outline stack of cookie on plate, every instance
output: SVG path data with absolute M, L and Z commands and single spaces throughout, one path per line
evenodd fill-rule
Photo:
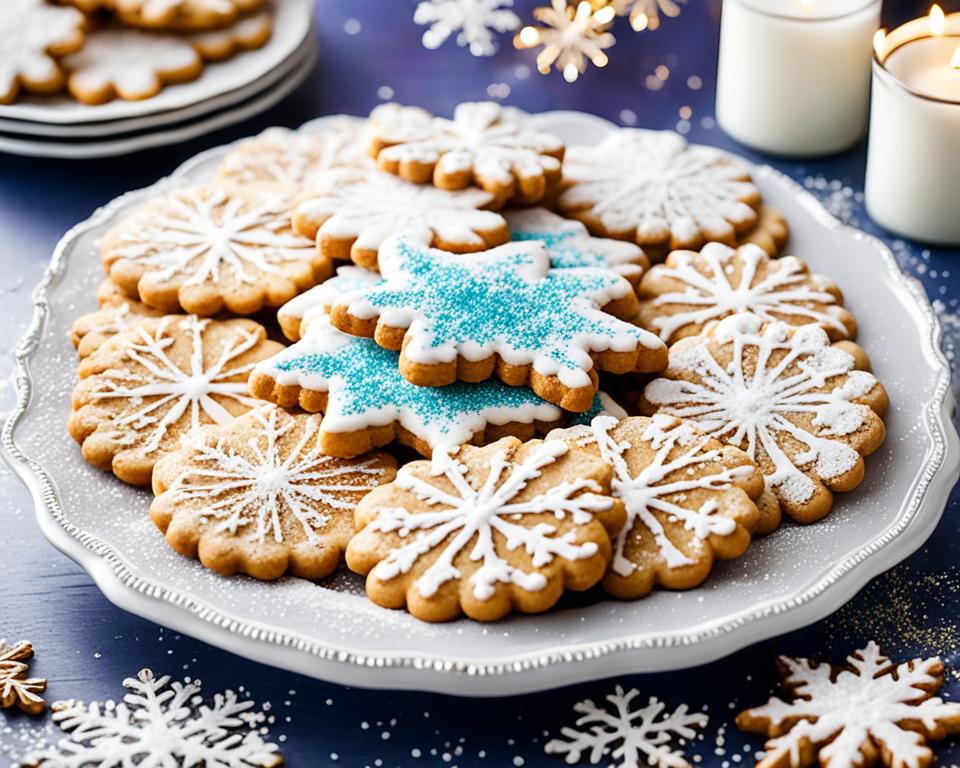
M 781 214 L 764 204 L 745 163 L 669 132 L 615 129 L 599 145 L 566 147 L 531 117 L 493 103 L 467 103 L 447 119 L 390 103 L 363 120 L 330 117 L 305 133 L 276 128 L 234 146 L 208 184 L 174 189 L 127 212 L 104 238 L 101 310 L 76 320 L 73 339 L 82 358 L 69 427 L 88 461 L 133 484 L 153 485 L 152 518 L 175 550 L 225 575 L 324 577 L 341 564 L 365 577 L 369 599 L 431 621 L 466 616 L 481 620 L 549 609 L 568 590 L 602 589 L 619 599 L 639 599 L 658 586 L 687 590 L 705 581 L 715 560 L 738 557 L 782 522 L 812 523 L 831 511 L 834 492 L 851 491 L 864 477 L 864 457 L 882 444 L 887 397 L 853 338 L 857 327 L 836 284 L 782 252 L 788 233 Z M 291 345 L 273 341 L 275 322 Z
M 12 104 L 23 92 L 45 95 L 66 92 L 79 102 L 96 106 L 115 99 L 142 100 L 158 94 L 165 85 L 187 82 L 200 77 L 207 62 L 222 61 L 242 51 L 258 48 L 267 43 L 272 31 L 271 10 L 265 0 L 4 0 L 0 5 L 0 48 L 4 59 L 0 74 L 0 104 Z

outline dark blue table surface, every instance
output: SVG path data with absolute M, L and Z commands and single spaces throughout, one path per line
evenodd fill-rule
M 921 551 L 873 582 L 837 614 L 803 630 L 747 648 L 724 660 L 693 670 L 602 681 L 541 694 L 491 701 L 423 694 L 368 691 L 335 686 L 247 661 L 129 614 L 110 604 L 82 570 L 47 544 L 33 520 L 33 502 L 5 466 L 0 473 L 0 637 L 30 638 L 38 649 L 33 671 L 50 679 L 48 700 L 118 698 L 121 680 L 144 667 L 179 676 L 199 676 L 209 691 L 240 686 L 271 706 L 272 732 L 291 766 L 552 766 L 563 762 L 544 753 L 544 741 L 574 720 L 572 705 L 587 696 L 599 701 L 618 683 L 710 714 L 703 739 L 687 748 L 696 763 L 723 767 L 750 764 L 760 742 L 738 734 L 731 720 L 738 709 L 765 701 L 775 681 L 772 659 L 782 652 L 838 660 L 873 638 L 891 655 L 940 654 L 949 667 L 948 694 L 960 692 L 960 573 L 958 495 L 955 491 L 940 525 Z M 397 0 L 320 0 L 315 11 L 320 60 L 308 82 L 266 115 L 195 141 L 112 160 L 67 162 L 0 155 L 0 265 L 7 280 L 0 290 L 0 378 L 11 370 L 11 351 L 30 318 L 29 289 L 39 278 L 56 241 L 66 229 L 121 192 L 150 183 L 197 152 L 275 124 L 295 126 L 314 116 L 340 112 L 363 114 L 386 98 L 446 113 L 459 101 L 495 97 L 532 111 L 566 108 L 589 111 L 625 125 L 677 129 L 695 140 L 727 147 L 777 166 L 811 188 L 837 216 L 887 239 L 904 269 L 922 280 L 944 324 L 944 348 L 952 362 L 960 339 L 960 272 L 953 274 L 957 250 L 930 249 L 883 234 L 862 210 L 864 147 L 828 159 L 800 162 L 761 157 L 733 144 L 712 118 L 719 0 L 690 0 L 679 19 L 667 21 L 658 32 L 635 34 L 622 25 L 607 68 L 589 71 L 574 85 L 537 74 L 530 51 L 514 51 L 506 37 L 497 56 L 479 60 L 450 43 L 437 52 L 424 50 L 412 18 L 414 3 Z M 57 735 L 49 720 L 0 713 L 0 766 L 12 761 L 40 739 Z M 888 3 L 884 13 L 887 25 L 925 10 L 922 3 Z M 960 741 L 938 748 L 942 764 L 960 760 Z M 13 403 L 10 384 L 1 384 L 0 408 Z M 518 0 L 517 11 L 527 20 L 533 2 Z

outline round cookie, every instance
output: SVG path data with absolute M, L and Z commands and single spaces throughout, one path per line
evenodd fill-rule
M 661 412 L 694 422 L 705 434 L 742 449 L 761 467 L 768 487 L 786 514 L 796 522 L 811 523 L 827 515 L 833 504 L 832 492 L 852 491 L 864 477 L 863 457 L 877 449 L 886 436 L 882 417 L 888 403 L 885 390 L 872 374 L 857 369 L 855 357 L 831 344 L 825 331 L 817 325 L 791 326 L 781 322 L 764 323 L 757 315 L 742 312 L 709 325 L 702 335 L 682 339 L 670 348 L 668 370 L 645 387 L 642 406 L 647 413 Z
M 282 344 L 267 340 L 264 328 L 250 319 L 216 321 L 189 316 L 168 316 L 146 320 L 106 341 L 77 367 L 80 380 L 73 393 L 73 410 L 68 423 L 70 434 L 81 444 L 84 458 L 93 465 L 113 472 L 120 480 L 137 485 L 149 484 L 155 462 L 165 454 L 178 448 L 181 438 L 192 429 L 208 423 L 224 424 L 259 403 L 248 395 L 247 379 L 254 364 L 282 350 Z
M 224 575 L 243 573 L 266 581 L 288 574 L 302 578 L 319 579 L 335 571 L 354 532 L 354 508 L 368 491 L 395 478 L 397 462 L 385 452 L 370 453 L 356 459 L 338 459 L 325 455 L 319 445 L 320 416 L 289 412 L 268 404 L 243 415 L 224 425 L 206 427 L 187 437 L 183 446 L 156 462 L 152 483 L 155 496 L 150 508 L 151 517 L 174 550 L 185 556 L 198 558 L 204 566 Z
M 583 221 L 594 235 L 634 241 L 643 248 L 652 261 L 662 260 L 671 249 L 697 249 L 710 240 L 735 245 L 738 237 L 755 226 L 760 195 L 751 180 L 748 166 L 733 155 L 712 147 L 688 144 L 684 138 L 673 132 L 623 128 L 612 132 L 597 145 L 572 147 L 568 152 L 564 164 L 564 180 L 570 184 L 557 199 L 562 214 Z
M 613 468 L 611 495 L 623 501 L 627 517 L 625 525 L 615 539 L 611 565 L 602 582 L 609 594 L 628 600 L 647 596 L 657 584 L 672 589 L 691 589 L 706 580 L 715 559 L 732 559 L 745 553 L 761 516 L 755 503 L 764 490 L 764 479 L 756 465 L 744 452 L 701 434 L 693 425 L 660 413 L 651 418 L 631 417 L 620 421 L 609 416 L 597 416 L 587 425 L 551 433 L 548 439 L 562 439 L 608 462 Z
M 369 116 L 372 135 L 370 151 L 382 169 L 415 183 L 431 183 L 442 189 L 457 190 L 476 185 L 493 195 L 499 206 L 509 200 L 530 205 L 541 200 L 560 182 L 564 146 L 562 139 L 524 124 L 517 114 L 495 102 L 465 102 L 456 106 L 452 120 L 433 116 L 421 109 L 390 104 L 380 105 Z
M 130 296 L 138 297 L 149 306 L 170 312 L 185 311 L 209 317 L 224 309 L 238 315 L 250 315 L 265 307 L 277 307 L 332 274 L 332 266 L 315 248 L 312 242 L 290 230 L 288 198 L 267 187 L 225 188 L 210 184 L 179 189 L 145 202 L 108 231 L 101 244 L 102 260 L 110 278 Z
M 182 32 L 213 29 L 223 27 L 235 22 L 240 15 L 252 13 L 263 6 L 265 0 L 102 0 L 103 4 L 111 9 L 124 24 L 151 29 Z
M 400 351 L 400 372 L 410 383 L 426 386 L 444 386 L 457 381 L 479 382 L 495 376 L 511 386 L 530 386 L 537 395 L 570 411 L 581 412 L 590 409 L 598 387 L 597 369 L 616 373 L 661 371 L 666 362 L 666 347 L 653 334 L 619 318 L 636 315 L 637 300 L 630 283 L 609 269 L 552 269 L 545 245 L 539 241 L 509 243 L 482 253 L 455 255 L 397 236 L 380 248 L 380 268 L 384 282 L 340 296 L 331 308 L 331 324 L 345 333 L 369 337 L 385 348 Z
M 366 576 L 367 595 L 380 606 L 407 609 L 413 616 L 426 621 L 452 620 L 462 613 L 478 621 L 495 621 L 514 610 L 526 613 L 542 612 L 554 605 L 566 589 L 582 591 L 596 584 L 603 576 L 611 556 L 610 540 L 624 523 L 623 503 L 610 497 L 611 468 L 606 463 L 560 440 L 524 442 L 509 437 L 487 447 L 437 448 L 431 460 L 404 465 L 393 482 L 372 491 L 357 506 L 356 521 L 359 531 L 347 548 L 346 558 L 349 569 Z
M 150 308 L 136 300 L 126 299 L 86 314 L 77 318 L 71 327 L 70 338 L 80 357 L 85 359 L 110 338 L 136 325 L 145 318 L 153 318 L 162 316 L 163 312 Z
M 52 93 L 60 90 L 64 82 L 64 73 L 54 57 L 70 54 L 84 46 L 86 17 L 77 9 L 54 6 L 42 0 L 3 0 L 0 4 L 0 104 L 11 104 L 22 90 L 38 93 Z
M 699 251 L 673 251 L 663 265 L 657 265 L 644 275 L 638 290 L 640 301 L 639 324 L 658 334 L 668 345 L 684 337 L 698 335 L 707 323 L 743 311 L 750 311 L 765 320 L 780 320 L 792 325 L 815 323 L 823 327 L 832 341 L 852 338 L 856 333 L 856 320 L 842 305 L 844 296 L 832 280 L 820 274 L 811 274 L 803 261 L 793 256 L 771 259 L 759 246 L 748 244 L 734 249 L 719 243 L 709 243 Z

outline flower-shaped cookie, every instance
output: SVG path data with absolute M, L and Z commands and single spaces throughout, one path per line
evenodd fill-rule
M 643 276 L 638 292 L 641 300 L 640 325 L 657 333 L 669 344 L 681 338 L 699 334 L 707 323 L 740 312 L 749 311 L 766 320 L 779 320 L 792 325 L 815 323 L 822 326 L 832 341 L 850 338 L 857 332 L 854 317 L 842 305 L 842 293 L 834 282 L 822 275 L 810 273 L 805 263 L 792 255 L 773 260 L 757 245 L 745 245 L 735 249 L 719 243 L 709 243 L 700 252 L 673 251 L 664 264 L 655 266 Z
M 292 221 L 294 229 L 304 237 L 315 238 L 320 253 L 327 259 L 349 260 L 372 271 L 378 268 L 378 254 L 381 246 L 390 236 L 403 235 L 451 252 L 462 253 L 479 251 L 508 241 L 510 236 L 506 221 L 500 214 L 485 209 L 494 201 L 489 193 L 476 189 L 449 191 L 409 183 L 376 169 L 338 168 L 314 176 L 293 212 Z
M 568 410 L 579 412 L 590 409 L 599 383 L 595 368 L 616 373 L 663 370 L 667 349 L 656 336 L 618 317 L 633 317 L 638 306 L 631 284 L 609 269 L 551 269 L 546 247 L 539 241 L 509 243 L 479 254 L 455 255 L 402 238 L 393 238 L 380 249 L 381 283 L 338 297 L 331 310 L 331 323 L 344 332 L 373 338 L 384 348 L 400 351 L 400 371 L 414 385 L 443 386 L 458 380 L 476 382 L 495 376 L 514 387 L 528 384 L 541 397 Z
M 123 481 L 139 485 L 149 484 L 155 462 L 163 455 L 177 448 L 183 435 L 203 424 L 223 424 L 260 403 L 248 395 L 247 379 L 254 364 L 282 350 L 281 344 L 267 340 L 263 326 L 246 319 L 215 321 L 189 316 L 169 316 L 146 320 L 104 342 L 93 354 L 81 361 L 78 370 L 80 380 L 73 393 L 73 410 L 69 422 L 69 433 L 81 444 L 85 460 L 98 467 L 112 471 Z
M 160 30 L 190 31 L 220 28 L 232 23 L 242 14 L 248 14 L 260 8 L 265 0 L 99 0 L 101 5 L 111 8 L 122 21 L 128 25 Z M 69 0 L 72 2 L 88 4 L 97 0 Z
M 0 4 L 0 105 L 14 102 L 21 89 L 38 93 L 58 92 L 64 81 L 64 74 L 54 57 L 74 52 L 84 45 L 85 16 L 74 8 L 57 7 L 43 0 L 3 0 Z
M 709 575 L 714 559 L 728 559 L 740 556 L 748 547 L 760 516 L 755 502 L 764 490 L 764 478 L 754 462 L 743 452 L 704 435 L 692 425 L 661 413 L 652 417 L 631 417 L 620 421 L 609 416 L 596 416 L 590 424 L 552 433 L 548 439 L 564 439 L 568 444 L 582 447 L 608 462 L 614 468 L 610 494 L 623 502 L 628 520 L 615 540 L 611 566 L 603 581 L 604 589 L 619 598 L 634 599 L 646 596 L 657 583 L 672 589 L 687 589 L 698 585 Z
M 99 310 L 82 315 L 75 320 L 71 328 L 70 335 L 71 340 L 81 358 L 86 358 L 111 337 L 136 325 L 145 318 L 155 318 L 163 315 L 162 311 L 153 309 L 136 300 L 123 297 L 121 301 L 104 306 Z
M 309 579 L 321 578 L 335 570 L 354 531 L 354 509 L 368 491 L 395 478 L 396 460 L 381 451 L 353 459 L 340 459 L 325 455 L 320 446 L 320 416 L 290 413 L 270 404 L 254 410 L 225 425 L 205 427 L 188 436 L 181 448 L 157 462 L 152 483 L 156 497 L 150 507 L 151 516 L 173 549 L 187 557 L 197 557 L 206 567 L 223 574 L 244 573 L 259 579 L 277 579 L 285 573 Z
M 500 204 L 510 200 L 529 204 L 540 201 L 560 181 L 564 144 L 558 137 L 537 130 L 523 123 L 516 114 L 494 102 L 468 102 L 457 105 L 452 120 L 432 116 L 420 109 L 390 104 L 379 106 L 371 113 L 370 122 L 372 134 L 371 153 L 383 169 L 417 183 L 431 182 L 438 187 L 450 190 L 463 189 L 474 184 L 494 195 Z
M 273 29 L 272 13 L 266 11 L 242 18 L 228 27 L 193 33 L 186 38 L 195 49 L 206 61 L 223 61 L 240 52 L 261 48 L 270 40 Z
M 573 183 L 559 196 L 558 205 L 563 214 L 582 220 L 595 235 L 635 241 L 646 250 L 651 259 L 662 258 L 671 249 L 698 248 L 710 240 L 735 245 L 738 234 L 751 230 L 756 221 L 760 195 L 751 181 L 747 165 L 727 152 L 701 145 L 690 145 L 677 133 L 625 128 L 612 132 L 596 146 L 579 146 L 569 150 L 564 166 L 564 180 Z
M 751 244 L 759 246 L 771 257 L 777 256 L 783 249 L 789 237 L 789 226 L 782 213 L 771 205 L 761 204 L 757 210 L 757 220 L 752 228 L 739 235 L 737 241 L 738 245 Z
M 145 304 L 168 312 L 185 311 L 208 316 L 225 309 L 240 315 L 252 314 L 265 306 L 277 307 L 332 274 L 331 263 L 316 251 L 312 241 L 290 230 L 288 198 L 267 187 L 225 188 L 210 184 L 180 189 L 144 203 L 107 232 L 102 243 L 102 260 L 111 280 L 132 297 L 138 296 Z
M 855 369 L 856 358 L 831 344 L 825 331 L 817 325 L 793 327 L 781 322 L 766 323 L 753 313 L 738 313 L 707 327 L 703 335 L 682 339 L 670 348 L 668 368 L 662 377 L 645 387 L 643 408 L 650 413 L 658 411 L 694 422 L 704 433 L 744 450 L 756 461 L 784 511 L 795 521 L 806 523 L 823 518 L 833 505 L 832 491 L 851 491 L 864 479 L 864 457 L 878 448 L 886 435 L 881 417 L 888 403 L 884 387 L 869 373 Z
M 377 604 L 393 608 L 406 607 L 413 616 L 428 621 L 450 620 L 463 613 L 476 620 L 494 621 L 514 610 L 529 613 L 545 611 L 559 599 L 565 589 L 586 590 L 601 580 L 612 555 L 611 540 L 624 524 L 623 503 L 610 497 L 611 467 L 584 450 L 560 440 L 523 442 L 512 437 L 485 447 L 437 448 L 431 461 L 416 461 L 401 468 L 395 481 L 372 491 L 357 506 L 356 521 L 360 531 L 349 544 L 345 558 L 351 570 L 366 576 L 367 595 Z

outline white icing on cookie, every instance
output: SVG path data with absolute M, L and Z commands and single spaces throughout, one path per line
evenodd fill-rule
M 375 285 L 382 279 L 379 273 L 353 266 L 342 266 L 337 269 L 335 276 L 303 293 L 283 305 L 278 312 L 278 318 L 299 321 L 301 328 L 306 328 L 318 314 L 325 316 L 331 307 L 341 295 Z
M 565 158 L 564 178 L 575 183 L 560 196 L 559 205 L 563 212 L 587 211 L 610 233 L 635 232 L 639 242 L 673 241 L 684 244 L 697 243 L 704 234 L 734 236 L 734 226 L 753 221 L 756 216 L 754 209 L 742 200 L 757 196 L 756 188 L 748 181 L 749 169 L 744 163 L 726 152 L 702 145 L 688 145 L 685 139 L 674 132 L 619 128 L 595 146 L 577 146 L 569 149 Z

